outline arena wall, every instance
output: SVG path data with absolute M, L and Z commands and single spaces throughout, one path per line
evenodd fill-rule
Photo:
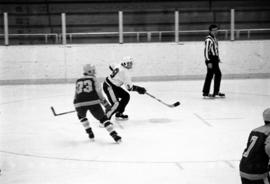
M 110 73 L 108 66 L 111 63 L 118 63 L 123 56 L 131 56 L 135 58 L 135 63 L 133 72 L 134 80 L 140 81 L 163 80 L 198 79 L 203 79 L 206 72 L 203 53 L 204 47 L 204 42 L 183 42 L 178 44 L 174 43 L 157 43 L 115 44 L 98 44 L 76 45 L 64 45 L 12 46 L 0 46 L 0 84 L 20 84 L 43 83 L 55 83 L 72 82 L 78 77 L 82 76 L 82 65 L 88 63 L 95 64 L 97 69 L 97 76 L 102 79 Z M 270 40 L 262 41 L 220 41 L 220 55 L 222 62 L 220 65 L 224 78 L 255 78 L 270 77 Z

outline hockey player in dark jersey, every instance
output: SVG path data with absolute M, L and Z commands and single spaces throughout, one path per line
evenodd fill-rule
M 86 116 L 88 110 L 102 125 L 103 125 L 112 137 L 117 143 L 121 142 L 121 138 L 114 129 L 113 125 L 110 121 L 102 108 L 101 104 L 106 108 L 106 112 L 110 113 L 111 109 L 109 104 L 104 97 L 102 93 L 100 84 L 97 81 L 95 74 L 96 74 L 95 70 L 95 66 L 88 64 L 86 64 L 83 68 L 84 73 L 83 74 L 84 76 L 80 78 L 76 81 L 76 87 L 74 101 L 73 101 L 78 117 L 80 121 L 84 127 L 90 139 L 93 140 L 94 138 L 94 134 L 88 120 Z
M 264 118 L 265 125 L 259 127 L 251 131 L 251 132 L 248 139 L 247 145 L 242 155 L 242 158 L 240 162 L 240 173 L 242 184 L 264 184 L 269 183 L 268 178 L 268 167 L 270 152 L 270 108 L 267 108 L 263 113 L 263 120 Z

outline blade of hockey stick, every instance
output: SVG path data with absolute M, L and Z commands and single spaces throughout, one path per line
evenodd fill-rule
M 53 107 L 51 105 L 51 109 L 54 116 L 57 116 L 55 111 Z
M 173 104 L 168 104 L 159 99 L 147 92 L 144 94 L 146 94 L 159 102 L 167 106 L 172 108 L 175 107 L 179 106 L 180 104 L 180 102 L 178 101 Z
M 54 116 L 64 115 L 65 114 L 74 113 L 75 111 L 75 110 L 63 112 L 61 113 L 56 113 L 55 109 L 51 106 L 51 109 Z

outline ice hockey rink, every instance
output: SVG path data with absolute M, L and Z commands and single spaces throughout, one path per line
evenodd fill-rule
M 50 184 L 54 183 L 123 184 L 223 184 L 240 184 L 238 167 L 242 152 L 245 147 L 249 132 L 254 128 L 263 124 L 262 113 L 265 108 L 270 107 L 270 79 L 223 79 L 221 86 L 222 92 L 226 93 L 226 98 L 203 99 L 201 95 L 203 80 L 170 81 L 154 82 L 137 82 L 137 84 L 145 87 L 148 92 L 170 104 L 180 100 L 181 105 L 175 108 L 170 108 L 145 95 L 140 95 L 135 92 L 131 92 L 131 99 L 126 111 L 130 118 L 126 121 L 116 122 L 113 117 L 114 126 L 124 140 L 121 144 L 116 144 L 104 129 L 99 127 L 98 122 L 89 115 L 90 122 L 92 126 L 96 137 L 94 142 L 90 142 L 82 126 L 74 113 L 54 117 L 49 106 L 53 106 L 58 113 L 73 110 L 72 104 L 74 88 L 74 84 L 22 85 L 6 85 L 0 86 L 0 165 L 1 171 L 0 184 L 32 184 L 43 183 Z

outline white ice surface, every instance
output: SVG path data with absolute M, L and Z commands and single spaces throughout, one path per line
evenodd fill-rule
M 207 100 L 202 98 L 201 90 L 203 81 L 187 81 L 141 82 L 137 84 L 145 87 L 150 93 L 168 103 L 181 102 L 180 106 L 176 108 L 169 108 L 149 97 L 132 92 L 130 102 L 127 107 L 126 112 L 130 117 L 129 121 L 115 122 L 115 127 L 124 140 L 121 144 L 115 144 L 113 140 L 104 129 L 98 126 L 98 122 L 88 115 L 96 137 L 95 142 L 90 142 L 82 126 L 74 113 L 55 117 L 50 110 L 50 106 L 54 106 L 57 113 L 66 111 L 73 110 L 72 104 L 74 88 L 74 84 L 52 85 L 22 85 L 0 86 L 0 184 L 6 184 L 68 183 L 114 184 L 240 184 L 238 165 L 250 131 L 254 128 L 263 124 L 262 113 L 265 108 L 270 107 L 270 79 L 248 79 L 244 80 L 223 80 L 221 86 L 222 92 L 226 93 L 226 99 Z

